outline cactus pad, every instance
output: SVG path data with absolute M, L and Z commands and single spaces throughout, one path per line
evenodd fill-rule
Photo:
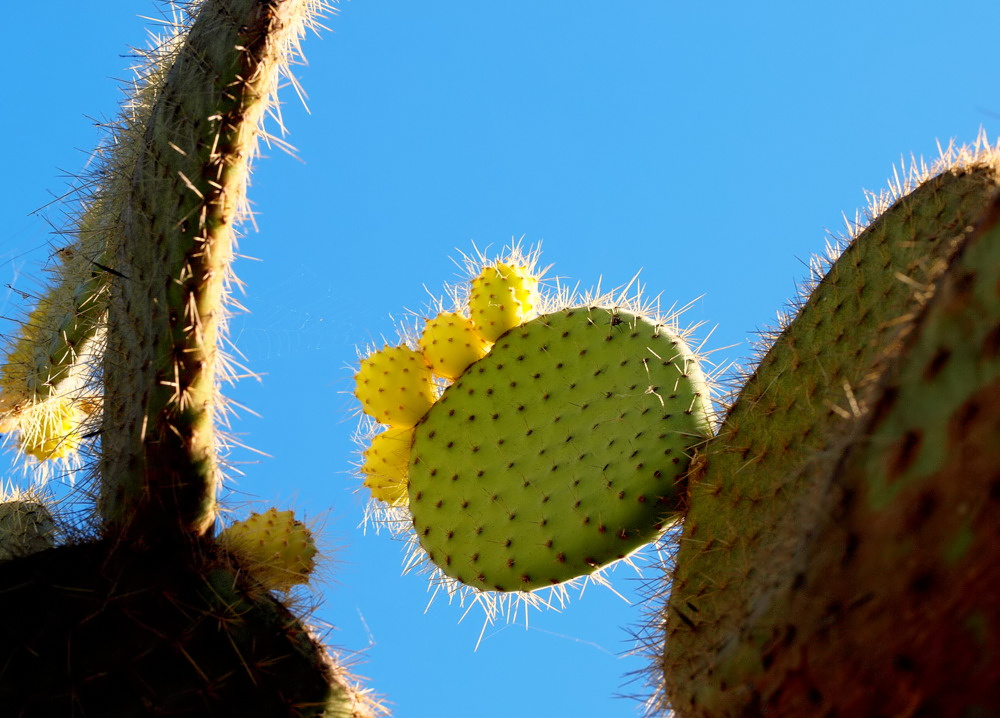
M 306 583 L 315 566 L 316 546 L 310 531 L 303 523 L 295 519 L 292 511 L 282 511 L 272 508 L 262 514 L 255 513 L 245 520 L 234 523 L 218 536 L 220 543 L 249 564 L 255 577 L 268 587 L 286 591 L 296 584 Z
M 995 380 L 997 229 L 976 231 L 1000 184 L 996 152 L 961 154 L 888 206 L 847 245 L 770 347 L 704 451 L 695 473 L 668 604 L 656 621 L 667 629 L 657 670 L 670 707 L 682 716 L 753 715 L 960 715 L 950 710 L 987 685 L 996 697 L 996 663 L 987 657 L 997 641 L 963 636 L 962 621 L 995 614 L 997 574 L 959 562 L 965 551 L 997 544 L 984 528 L 991 518 L 986 500 L 997 461 L 978 432 L 994 431 L 990 382 Z M 948 286 L 958 286 L 960 302 L 949 298 Z M 993 708 L 962 713 L 997 714 Z M 976 257 L 963 269 L 962 256 Z
M 630 313 L 596 307 L 576 307 L 541 316 L 506 333 L 483 360 L 476 363 L 445 392 L 417 428 L 410 470 L 410 512 L 422 547 L 444 573 L 468 585 L 487 590 L 526 591 L 590 574 L 650 541 L 676 517 L 691 448 L 709 434 L 708 393 L 702 373 L 686 344 L 662 326 Z

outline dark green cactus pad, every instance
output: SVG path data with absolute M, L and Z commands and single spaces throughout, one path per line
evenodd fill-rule
M 410 469 L 409 499 L 414 529 L 430 559 L 448 576 L 481 590 L 526 591 L 584 576 L 648 543 L 677 518 L 685 493 L 684 480 L 693 447 L 710 433 L 708 389 L 694 354 L 675 333 L 642 317 L 615 309 L 576 307 L 539 317 L 502 335 L 488 356 L 475 363 L 446 391 L 417 428 Z
M 51 514 L 44 502 L 27 492 L 21 496 L 0 502 L 0 561 L 29 555 L 53 546 L 55 542 L 55 523 Z
M 763 640 L 758 660 L 767 668 L 754 678 L 755 690 L 768 715 L 919 715 L 959 718 L 1000 715 L 1000 453 L 1000 204 L 997 200 L 968 237 L 891 358 L 870 403 L 871 408 L 834 463 L 826 464 L 821 475 L 830 486 L 816 514 L 830 518 L 807 529 L 783 526 L 781 534 L 806 537 L 790 565 L 794 570 L 759 607 L 744 635 L 754 640 L 781 635 L 782 641 Z
M 848 245 L 790 324 L 783 329 L 734 403 L 691 477 L 691 497 L 668 606 L 657 620 L 666 625 L 666 640 L 659 671 L 667 704 L 680 716 L 757 715 L 847 715 L 944 714 L 930 686 L 962 685 L 970 696 L 995 678 L 958 657 L 973 644 L 954 637 L 956 623 L 995 613 L 995 598 L 973 603 L 961 598 L 974 583 L 980 595 L 997 594 L 997 573 L 947 561 L 967 558 L 970 545 L 986 551 L 984 502 L 996 494 L 998 455 L 982 438 L 981 422 L 995 422 L 988 406 L 997 323 L 995 300 L 965 313 L 965 328 L 928 347 L 919 359 L 913 337 L 929 335 L 921 322 L 973 240 L 996 246 L 996 236 L 974 231 L 998 187 L 996 158 L 988 152 L 944 170 L 889 207 Z M 978 417 L 961 430 L 953 414 L 979 392 Z M 937 506 L 953 495 L 957 512 L 938 513 Z M 996 627 L 991 622 L 977 651 L 996 639 Z M 904 382 L 891 379 L 905 365 L 911 366 Z M 957 316 L 940 319 L 942 328 L 957 320 Z M 930 593 L 950 585 L 937 599 Z M 963 607 L 951 620 L 943 614 Z M 935 654 L 926 664 L 917 656 Z

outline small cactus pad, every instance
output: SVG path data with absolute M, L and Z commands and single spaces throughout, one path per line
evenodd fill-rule
M 409 507 L 421 546 L 444 573 L 461 582 L 485 590 L 527 591 L 590 574 L 654 539 L 677 515 L 692 447 L 710 433 L 708 388 L 694 355 L 678 336 L 640 316 L 612 309 L 573 307 L 542 316 L 508 331 L 487 355 L 448 388 L 417 428 L 410 467 Z
M 478 333 L 489 341 L 496 341 L 502 334 L 530 318 L 538 301 L 538 279 L 531 274 L 527 268 L 509 264 L 501 263 L 494 266 L 485 267 L 473 281 L 468 303 L 471 319 Z
M 310 531 L 303 523 L 295 519 L 292 510 L 280 511 L 272 508 L 261 514 L 255 513 L 243 521 L 236 522 L 224 530 L 217 538 L 221 544 L 248 564 L 256 578 L 269 588 L 286 591 L 294 585 L 306 583 L 315 566 L 316 546 Z
M 360 371 L 355 375 L 356 386 L 355 395 L 361 403 L 364 412 L 381 423 L 397 427 L 413 427 L 428 410 L 434 400 L 434 388 L 431 370 L 421 353 L 405 346 L 387 347 L 362 359 Z
M 472 363 L 483 357 L 487 353 L 490 343 L 477 333 L 471 320 L 456 312 L 444 312 L 427 321 L 419 343 L 420 348 L 425 358 L 430 363 L 434 373 L 444 378 L 454 380 Z
M 52 516 L 47 507 L 38 500 L 29 498 L 12 498 L 0 503 L 0 561 L 26 556 L 54 546 L 55 527 Z
M 19 426 L 20 430 L 20 446 L 24 453 L 32 456 L 41 461 L 66 458 L 77 451 L 81 440 L 79 426 L 84 415 L 71 401 L 63 399 L 53 399 L 29 408 L 21 417 Z
M 374 498 L 392 505 L 404 505 L 407 500 L 407 477 L 414 432 L 412 428 L 390 428 L 372 438 L 370 446 L 363 453 L 364 461 L 361 470 L 365 477 L 364 485 L 370 489 Z

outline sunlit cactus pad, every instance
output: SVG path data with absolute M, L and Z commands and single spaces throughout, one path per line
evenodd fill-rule
M 697 357 L 671 315 L 661 320 L 654 308 L 622 291 L 574 296 L 564 290 L 542 291 L 537 250 L 525 254 L 516 247 L 503 259 L 466 258 L 471 277 L 466 287 L 452 287 L 453 309 L 439 302 L 418 338 L 409 333 L 398 347 L 387 346 L 364 356 L 355 377 L 355 395 L 368 418 L 362 420 L 363 461 L 359 472 L 374 501 L 369 511 L 410 541 L 409 567 L 429 563 L 433 576 L 450 587 L 493 593 L 500 601 L 596 574 L 656 539 L 682 513 L 687 497 L 686 478 L 694 448 L 712 434 L 709 389 Z
M 676 517 L 692 448 L 710 433 L 708 389 L 691 349 L 663 325 L 617 309 L 575 307 L 540 316 L 503 334 L 486 357 L 471 365 L 444 393 L 417 427 L 409 474 L 409 507 L 421 546 L 445 575 L 484 590 L 527 591 L 591 573 L 654 539 Z
M 262 513 L 253 513 L 247 519 L 236 522 L 223 531 L 218 538 L 219 543 L 239 557 L 248 564 L 256 578 L 267 587 L 287 591 L 294 585 L 306 583 L 315 567 L 316 545 L 310 530 L 300 521 L 296 520 L 291 510 L 282 511 L 272 508 Z

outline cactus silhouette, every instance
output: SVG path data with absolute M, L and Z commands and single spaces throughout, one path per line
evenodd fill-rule
M 22 451 L 43 462 L 68 461 L 77 450 L 97 453 L 92 527 L 75 526 L 76 536 L 56 541 L 59 514 L 31 493 L 13 496 L 0 506 L 2 549 L 0 607 L 13 619 L 0 628 L 0 697 L 5 715 L 301 715 L 368 716 L 384 712 L 335 661 L 304 624 L 272 593 L 307 579 L 317 550 L 307 529 L 287 512 L 270 511 L 233 526 L 214 539 L 220 478 L 216 426 L 222 406 L 220 341 L 236 230 L 245 213 L 245 187 L 263 118 L 302 36 L 324 8 L 319 0 L 206 0 L 188 7 L 176 33 L 147 55 L 148 63 L 103 154 L 102 167 L 76 224 L 74 243 L 61 251 L 53 286 L 29 317 L 4 366 L 0 403 L 4 430 L 17 432 Z

